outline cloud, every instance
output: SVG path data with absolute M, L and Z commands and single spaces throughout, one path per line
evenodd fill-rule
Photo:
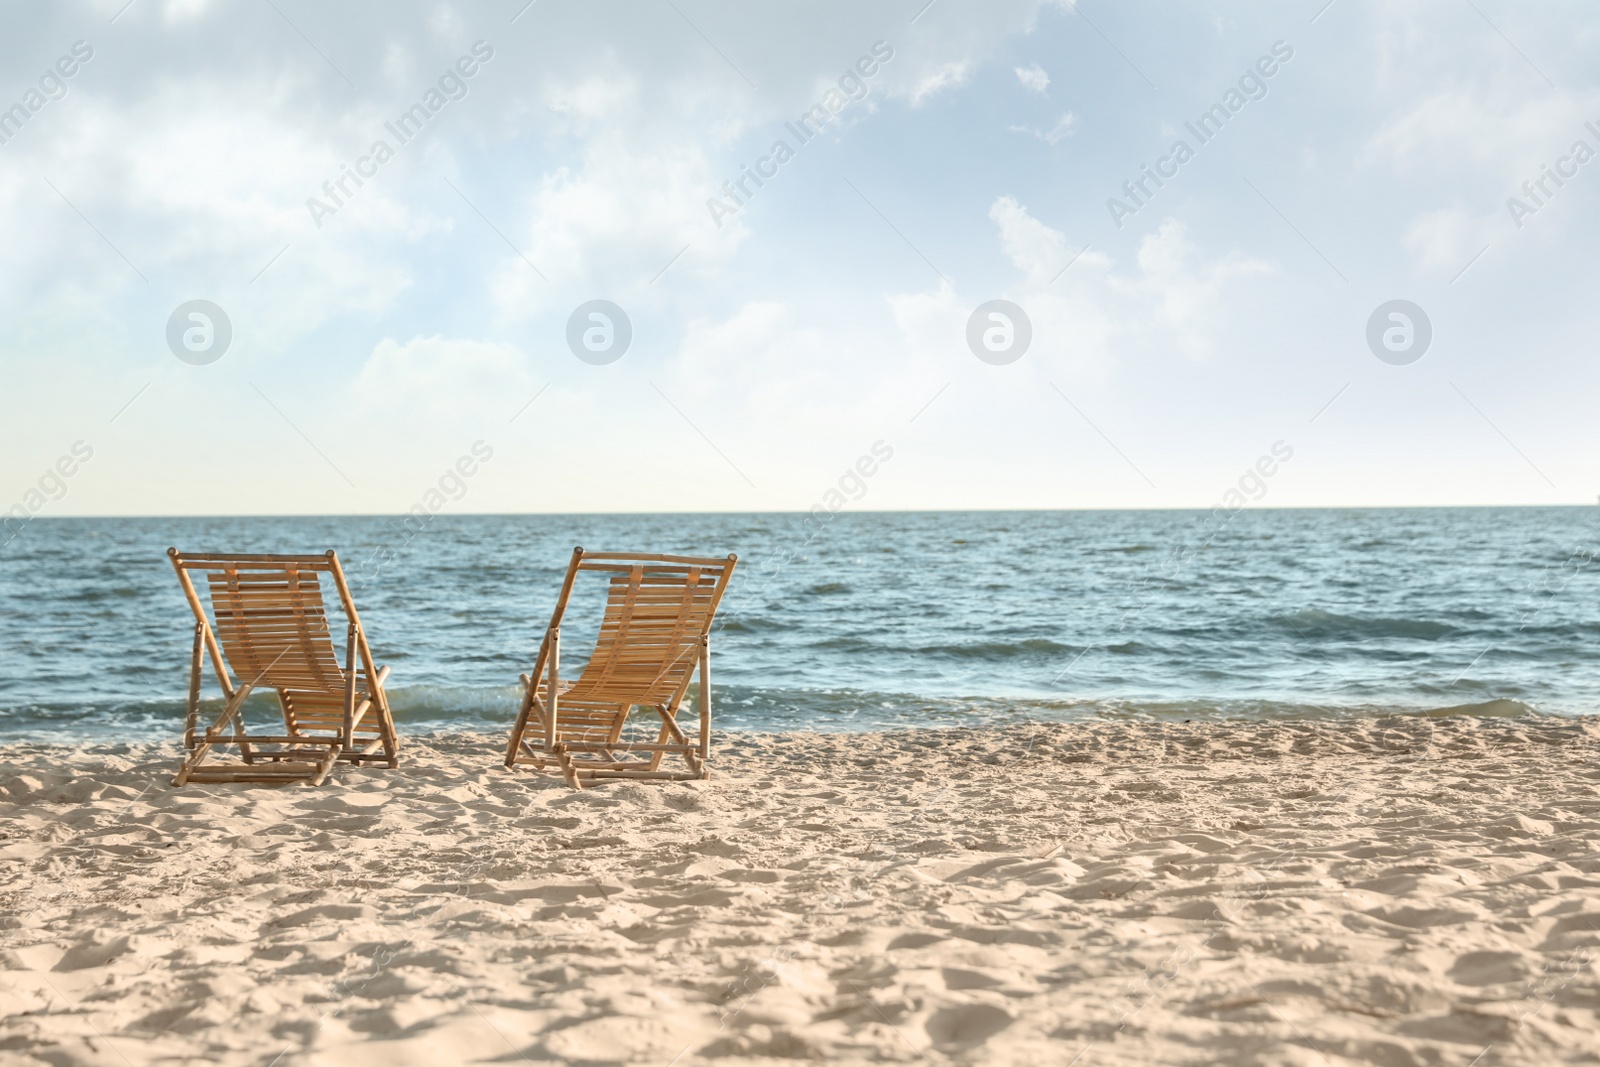
M 1053 146 L 1070 136 L 1077 123 L 1077 118 L 1073 112 L 1069 111 L 1062 114 L 1050 130 L 1046 131 L 1024 125 L 1011 125 L 1006 128 L 1008 132 L 1024 133 L 1044 141 Z
M 355 384 L 358 404 L 392 419 L 447 417 L 478 412 L 488 404 L 497 412 L 506 407 L 508 419 L 516 404 L 534 393 L 538 386 L 522 352 L 510 344 L 435 336 L 416 337 L 402 344 L 391 338 L 381 339 L 361 366 Z
M 18 178 L 0 180 L 0 226 L 11 238 L 0 248 L 0 309 L 24 307 L 35 322 L 85 322 L 80 310 L 126 330 L 131 306 L 143 335 L 132 341 L 133 350 L 147 355 L 167 312 L 182 300 L 203 296 L 221 303 L 234 316 L 239 349 L 279 351 L 341 314 L 381 314 L 412 284 L 416 245 L 448 231 L 450 222 L 411 197 L 406 169 L 422 159 L 391 163 L 318 231 L 304 205 L 327 178 L 339 176 L 338 160 L 354 158 L 382 127 L 375 114 L 358 112 L 327 123 L 306 122 L 283 110 L 298 85 L 292 76 L 275 85 L 240 85 L 203 78 L 158 84 L 146 95 L 123 97 L 104 92 L 92 81 L 98 56 L 79 73 L 60 114 L 43 113 L 4 149 Z
M 933 291 L 893 294 L 887 297 L 892 316 L 904 345 L 911 350 L 933 355 L 938 354 L 959 359 L 966 355 L 964 336 L 965 323 L 970 312 L 949 282 L 942 280 Z
M 723 197 L 722 182 L 739 177 L 738 170 L 722 171 L 701 146 L 688 142 L 657 144 L 612 134 L 590 137 L 576 166 L 561 166 L 544 175 L 521 209 L 528 221 L 518 228 L 518 244 L 544 279 L 519 254 L 501 254 L 490 285 L 501 314 L 510 322 L 523 322 L 547 310 L 603 294 L 628 306 L 659 305 L 679 285 L 710 276 L 725 267 L 749 233 L 745 211 L 721 218 L 719 228 L 707 206 L 708 197 Z M 661 286 L 651 281 L 682 252 Z
M 1113 341 L 1135 327 L 1140 315 L 1109 286 L 1112 261 L 1103 253 L 1072 247 L 1065 235 L 1035 218 L 1024 205 L 1005 195 L 992 202 L 988 218 L 995 223 L 1001 250 L 1023 275 L 1015 294 L 1034 324 L 1034 348 L 1026 358 L 1036 367 L 1049 367 L 1053 361 L 1067 361 L 1063 370 L 1069 378 L 1098 377 L 1108 373 L 1113 363 Z M 1069 262 L 1073 272 L 1071 283 L 1056 285 Z
M 1033 33 L 1041 8 L 1053 5 L 1047 0 L 986 0 L 983 5 L 933 4 L 908 32 L 886 23 L 877 36 L 886 37 L 896 51 L 895 59 L 884 66 L 887 96 L 908 100 L 913 107 L 922 106 L 949 89 L 966 87 L 973 74 L 1013 47 L 1015 35 Z M 855 5 L 848 10 L 867 10 Z
M 1504 225 L 1504 217 L 1475 214 L 1457 207 L 1435 209 L 1420 214 L 1407 230 L 1401 243 L 1422 268 L 1442 268 L 1457 272 L 1491 240 L 1496 224 Z
M 1023 271 L 1030 286 L 1045 284 L 1072 259 L 1063 234 L 1046 226 L 1035 218 L 1011 196 L 1001 196 L 991 205 L 988 215 L 998 228 L 1002 248 L 1015 267 Z
M 1041 95 L 1045 94 L 1050 80 L 1048 75 L 1037 63 L 1025 68 L 1021 67 L 1013 68 L 1020 83 L 1027 89 Z
M 1519 159 L 1533 158 L 1565 145 L 1582 128 L 1582 120 L 1569 107 L 1552 108 L 1547 101 L 1525 101 L 1506 117 L 1495 119 L 1495 113 L 1502 110 L 1480 88 L 1470 85 L 1456 85 L 1400 105 L 1365 144 L 1360 157 L 1364 163 L 1385 163 L 1401 173 L 1424 172 L 1457 163 L 1464 158 L 1480 164 L 1516 167 Z
M 1115 280 L 1114 286 L 1124 292 L 1140 295 L 1149 303 L 1140 306 L 1154 312 L 1155 321 L 1171 333 L 1181 351 L 1193 357 L 1207 357 L 1214 348 L 1213 333 L 1229 322 L 1229 309 L 1223 297 L 1223 286 L 1230 280 L 1273 272 L 1271 263 L 1232 252 L 1206 262 L 1188 238 L 1185 224 L 1167 217 L 1156 232 L 1142 238 L 1136 259 L 1141 272 L 1136 278 Z
M 1137 273 L 1115 272 L 1112 261 L 1102 253 L 1086 250 L 1077 260 L 1064 234 L 1042 223 L 1013 197 L 1002 196 L 992 203 L 988 216 L 995 223 L 1002 251 L 1023 276 L 1021 289 L 1029 315 L 1060 320 L 1069 335 L 1082 334 L 1086 322 L 1094 322 L 1095 353 L 1103 355 L 1111 338 L 1170 333 L 1171 343 L 1190 356 L 1203 357 L 1213 350 L 1213 334 L 1229 320 L 1223 289 L 1230 280 L 1272 272 L 1270 263 L 1231 252 L 1207 261 L 1189 239 L 1184 224 L 1170 218 L 1163 221 L 1156 233 L 1145 236 L 1137 249 Z M 1075 274 L 1072 289 L 1079 304 L 1067 315 L 1065 289 L 1055 291 L 1055 282 L 1069 261 Z
M 910 91 L 910 98 L 914 107 L 920 105 L 946 88 L 960 87 L 966 83 L 970 75 L 970 64 L 965 60 L 946 63 L 923 75 L 914 83 Z

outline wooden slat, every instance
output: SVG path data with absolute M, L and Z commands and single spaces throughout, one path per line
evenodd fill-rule
M 200 740 L 215 744 L 236 744 L 242 741 L 254 744 L 339 744 L 338 739 L 324 739 L 297 734 L 281 735 L 263 735 L 234 733 L 230 734 L 213 734 L 208 732 L 200 736 Z M 271 752 L 261 754 L 270 756 Z
M 737 556 L 733 553 L 725 557 L 706 557 L 659 554 L 624 553 L 599 553 L 583 551 L 581 566 L 585 566 L 591 561 L 625 560 L 630 562 L 664 562 L 699 565 L 707 567 L 726 567 L 730 569 L 737 561 Z
M 699 773 L 676 771 L 660 771 L 602 768 L 585 769 L 580 766 L 575 771 L 580 778 L 605 778 L 684 781 L 701 779 L 705 776 Z
M 257 564 L 272 564 L 267 569 L 282 569 L 281 564 L 292 563 L 308 568 L 331 569 L 333 556 L 332 552 L 315 555 L 247 554 L 211 554 L 179 553 L 174 549 L 169 551 L 174 554 L 180 564 L 192 569 L 212 568 L 219 564 L 232 564 L 242 566 Z

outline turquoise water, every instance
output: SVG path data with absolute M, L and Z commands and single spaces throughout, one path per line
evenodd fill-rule
M 717 723 L 726 729 L 867 729 L 1117 716 L 1188 719 L 1339 716 L 1463 708 L 1472 714 L 1588 714 L 1600 707 L 1600 512 L 1593 508 L 1249 510 L 1230 517 L 1195 511 L 844 513 L 807 529 L 801 515 L 439 516 L 417 533 L 386 517 L 35 520 L 0 548 L 0 737 L 173 736 L 181 727 L 192 623 L 164 551 L 340 552 L 379 663 L 392 666 L 390 692 L 402 730 L 507 727 L 572 548 L 739 554 L 741 562 L 713 638 Z M 591 588 L 563 631 L 571 675 L 592 638 L 599 598 Z

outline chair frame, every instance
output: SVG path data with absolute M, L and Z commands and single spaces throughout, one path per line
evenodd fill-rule
M 589 553 L 579 546 L 573 552 L 549 625 L 545 632 L 532 671 L 519 677 L 524 692 L 504 760 L 508 770 L 526 762 L 541 770 L 555 763 L 569 787 L 582 790 L 584 783 L 604 779 L 692 780 L 709 778 L 711 715 L 710 629 L 739 557 L 701 557 L 632 553 Z M 581 682 L 562 682 L 560 670 L 561 626 L 579 571 L 628 572 L 636 565 L 647 571 L 677 573 L 696 567 L 717 572 L 704 623 L 695 639 L 696 661 L 667 700 L 659 704 L 631 703 L 620 708 L 611 741 L 567 740 L 561 736 L 560 704 L 562 696 Z M 634 707 L 648 707 L 661 717 L 661 728 L 656 742 L 624 742 L 618 737 Z M 698 670 L 698 733 L 691 741 L 677 721 L 677 713 Z M 659 765 L 667 755 L 681 756 L 688 770 L 662 770 Z M 649 760 L 618 759 L 618 753 L 649 752 Z M 664 670 L 681 661 L 680 655 Z
M 307 779 L 320 786 L 336 761 L 357 763 L 385 760 L 390 768 L 398 766 L 398 740 L 384 686 L 390 668 L 377 668 L 335 550 L 322 555 L 186 554 L 169 547 L 168 554 L 196 620 L 191 658 L 184 738 L 187 755 L 171 785 L 180 787 L 191 782 L 252 782 L 279 783 Z M 331 575 L 347 620 L 343 725 L 336 735 L 298 732 L 291 724 L 283 691 L 277 693 L 285 718 L 284 734 L 251 734 L 246 731 L 241 706 L 265 675 L 233 681 L 226 658 L 189 572 L 231 569 L 265 574 L 300 570 Z M 224 708 L 211 725 L 201 730 L 199 720 L 203 664 L 207 656 L 225 698 Z M 237 745 L 244 763 L 233 765 L 206 764 L 215 745 Z M 355 729 L 375 712 L 378 737 L 358 749 Z M 357 658 L 367 680 L 367 692 L 357 701 Z M 267 751 L 257 751 L 257 745 L 308 746 Z M 325 636 L 332 643 L 331 629 Z

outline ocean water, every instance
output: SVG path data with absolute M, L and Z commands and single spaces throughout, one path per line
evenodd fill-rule
M 720 729 L 853 730 L 1115 717 L 1178 719 L 1330 717 L 1373 714 L 1584 715 L 1600 708 L 1600 510 L 1589 508 L 1246 510 L 1230 517 L 1193 511 L 841 513 L 824 523 L 794 514 L 439 516 L 415 533 L 388 517 L 36 519 L 0 549 L 0 738 L 173 737 L 180 731 L 193 624 L 164 551 L 340 552 L 378 662 L 391 666 L 390 694 L 402 732 L 507 728 L 516 711 L 518 674 L 529 669 L 572 548 L 740 555 L 740 563 L 713 635 L 713 687 Z M 580 589 L 563 633 L 564 675 L 574 676 L 598 623 L 599 588 Z M 251 698 L 270 715 L 271 695 Z

